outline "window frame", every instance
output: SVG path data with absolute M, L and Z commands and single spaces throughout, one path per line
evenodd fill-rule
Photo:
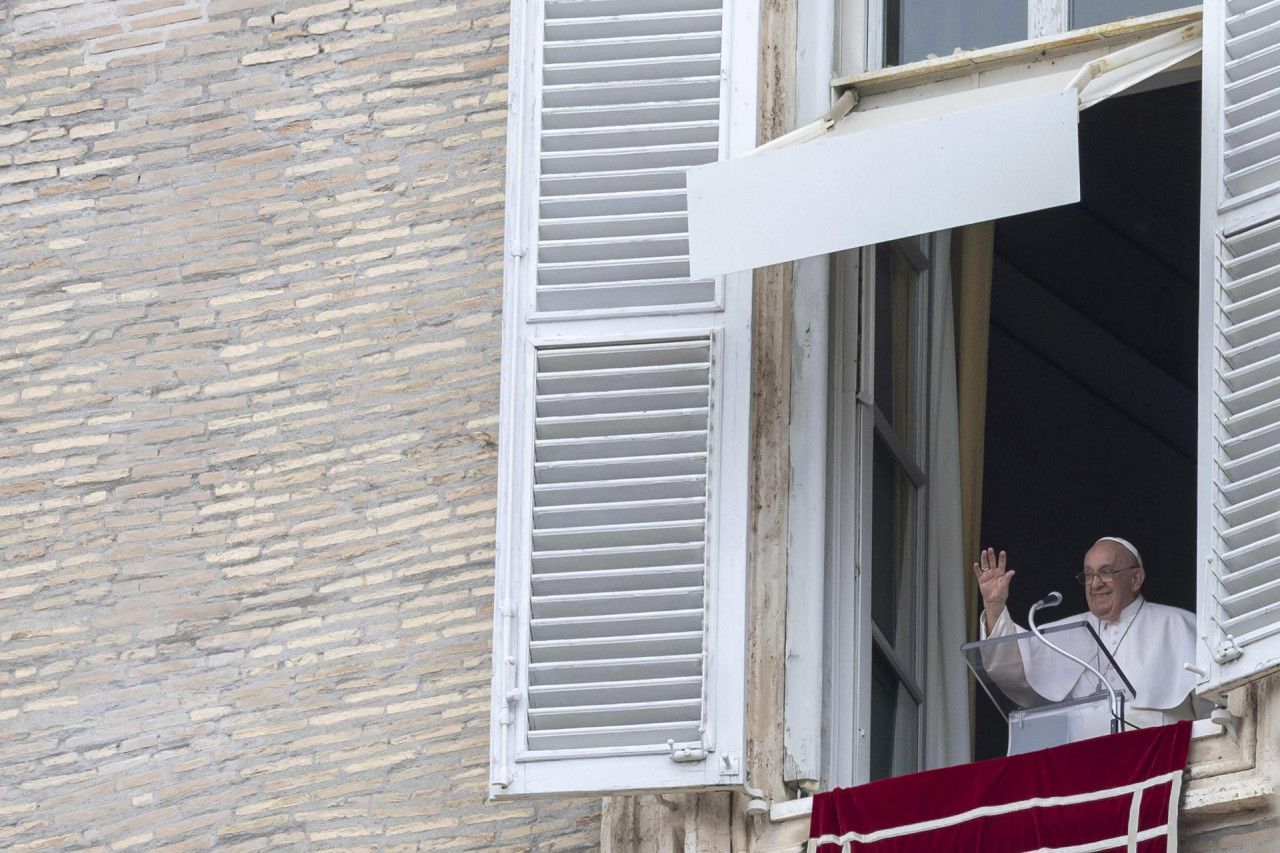
M 842 577 L 839 567 L 856 559 L 859 566 L 869 565 L 869 553 L 850 540 L 847 529 L 851 522 L 850 495 L 841 496 L 841 480 L 870 470 L 870 456 L 859 460 L 856 443 L 841 435 L 841 422 L 848 424 L 856 411 L 865 408 L 865 393 L 849 380 L 872 368 L 869 335 L 850 341 L 842 333 L 849 312 L 862 305 L 865 295 L 848 293 L 855 280 L 863 290 L 871 272 L 873 247 L 830 255 L 831 277 L 828 374 L 827 456 L 831 473 L 827 489 L 826 627 L 822 651 L 824 683 L 821 737 L 818 744 L 822 788 L 852 784 L 868 779 L 869 757 L 864 746 L 869 721 L 863 710 L 869 691 L 869 677 L 859 673 L 857 678 L 842 678 L 835 660 L 870 660 L 869 631 L 858 627 L 870 624 L 870 609 L 855 596 L 860 577 Z M 893 71 L 867 72 L 860 80 L 836 79 L 836 93 L 853 84 L 864 95 L 863 80 L 871 82 L 868 95 L 888 104 L 916 100 L 912 88 L 934 86 L 940 95 L 964 90 L 947 79 L 992 68 L 992 81 L 1008 82 L 1030 73 L 1046 46 L 1027 44 L 1024 56 L 988 49 L 979 66 L 934 77 L 927 68 L 913 69 L 900 77 Z M 863 55 L 870 43 L 866 37 L 851 38 L 851 28 L 870 27 L 868 0 L 842 0 L 836 5 L 837 69 L 848 77 L 863 71 L 862 67 L 849 67 L 844 60 Z M 1099 41 L 1063 53 L 1063 61 L 1082 62 L 1112 38 L 1143 38 L 1145 33 L 1178 24 L 1192 15 L 1183 9 L 1110 28 L 1098 34 Z M 865 445 L 867 427 L 859 423 L 858 437 Z
M 835 259 L 831 360 L 832 406 L 829 415 L 833 473 L 828 519 L 832 556 L 826 569 L 832 595 L 827 596 L 824 701 L 823 788 L 868 782 L 871 770 L 870 757 L 872 655 L 882 653 L 917 706 L 916 754 L 912 770 L 921 770 L 925 732 L 927 614 L 921 589 L 928 546 L 927 451 L 929 417 L 928 370 L 930 347 L 933 237 L 922 235 L 882 244 L 902 257 L 912 270 L 915 377 L 910 436 L 897 436 L 874 400 L 875 348 L 874 334 L 876 263 L 876 246 L 838 254 Z M 874 623 L 871 606 L 872 560 L 873 452 L 878 437 L 915 484 L 913 523 L 914 643 L 910 661 L 902 661 Z
M 1258 772 L 1251 732 L 1261 721 L 1259 707 L 1267 702 L 1256 683 L 1236 690 L 1229 696 L 1234 722 L 1224 725 L 1229 718 L 1197 721 L 1193 727 L 1191 778 L 1199 781 L 1182 808 L 1183 816 L 1202 820 L 1227 803 L 1262 802 L 1273 790 Z M 825 259 L 831 272 L 829 327 L 830 342 L 825 381 L 829 401 L 825 450 L 833 475 L 827 482 L 825 604 L 829 613 L 848 593 L 831 569 L 849 550 L 850 543 L 842 542 L 837 522 L 849 511 L 841 503 L 837 481 L 847 451 L 836 428 L 840 415 L 856 406 L 856 384 L 849 381 L 860 343 L 841 339 L 840 326 L 849 309 L 856 310 L 857 298 L 849 298 L 843 285 L 864 264 L 863 251 L 832 254 Z M 931 85 L 928 81 L 993 71 L 1002 76 L 1018 73 L 1040 51 L 1066 45 L 1064 39 L 1052 39 L 1011 52 L 989 50 L 967 69 L 921 67 L 902 75 L 873 73 L 880 65 L 869 60 L 870 0 L 838 0 L 835 5 L 836 95 L 855 85 L 860 95 Z M 817 752 L 820 757 L 823 787 L 846 783 L 858 734 L 847 725 L 833 725 L 834 719 L 848 720 L 854 692 L 832 682 L 832 660 L 849 650 L 862 614 L 856 612 L 853 619 L 834 620 L 827 617 L 822 652 L 824 676 L 822 730 Z M 1100 38 L 1141 36 L 1158 28 L 1201 20 L 1199 11 L 1191 7 L 1106 26 Z M 811 798 L 775 803 L 770 814 L 774 822 L 808 817 Z M 1088 54 L 1091 48 L 1082 43 L 1077 54 Z M 1205 160 L 1206 169 L 1219 167 Z M 1212 205 L 1213 199 L 1206 197 L 1203 204 Z M 838 756 L 845 756 L 843 768 Z
M 836 18 L 837 76 L 845 76 L 884 69 L 884 0 L 837 0 Z M 1086 27 L 1073 28 L 1071 24 L 1072 0 L 1027 0 L 1027 40 L 1058 36 Z M 1180 10 L 1176 9 L 1152 14 L 1151 16 L 1172 14 Z M 1014 44 L 1019 42 L 1006 42 L 991 48 Z M 1192 8 L 1197 4 L 1189 4 L 1186 8 Z

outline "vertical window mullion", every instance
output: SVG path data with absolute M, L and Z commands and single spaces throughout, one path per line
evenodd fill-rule
M 1070 0 L 1027 0 L 1028 24 L 1028 38 L 1033 38 L 1064 33 L 1070 31 Z

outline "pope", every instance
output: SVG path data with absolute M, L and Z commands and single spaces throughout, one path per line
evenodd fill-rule
M 1195 616 L 1184 609 L 1154 603 L 1139 594 L 1147 575 L 1138 549 L 1125 539 L 1110 536 L 1099 539 L 1085 554 L 1083 570 L 1075 577 L 1085 588 L 1089 612 L 1039 626 L 1044 627 L 1083 621 L 1089 623 L 1134 688 L 1135 696 L 1126 708 L 1126 722 L 1139 728 L 1206 716 L 1212 705 L 1194 696 L 1195 676 L 1182 665 L 1195 660 Z M 1008 652 L 988 661 L 988 672 L 1010 696 L 1024 702 L 1027 689 L 1052 703 L 1093 694 L 1099 688 L 1096 677 L 1033 640 L 1011 644 Z M 1024 632 L 1010 617 L 1006 605 L 1010 584 L 1016 572 L 1007 567 L 1007 554 L 988 547 L 973 566 L 983 600 L 981 639 Z M 1091 662 L 1106 674 L 1109 664 L 1103 659 Z

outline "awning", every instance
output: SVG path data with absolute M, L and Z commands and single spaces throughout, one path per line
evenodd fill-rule
M 838 110 L 743 157 L 692 168 L 687 172 L 691 276 L 702 278 L 864 246 L 909 236 L 1079 201 L 1078 112 L 1175 65 L 1200 51 L 1200 24 L 1192 24 L 1143 41 L 1072 70 L 847 115 L 838 120 Z

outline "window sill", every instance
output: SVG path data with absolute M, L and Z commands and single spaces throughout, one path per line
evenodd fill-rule
M 1233 741 L 1220 726 L 1208 719 L 1193 722 L 1189 777 L 1193 780 L 1206 780 L 1252 768 L 1252 727 L 1251 720 L 1241 722 L 1240 742 Z M 1196 787 L 1189 788 L 1184 812 L 1223 804 L 1240 809 L 1240 796 L 1251 793 L 1252 787 L 1237 783 L 1232 784 L 1230 791 L 1224 792 L 1230 799 L 1213 798 L 1207 792 L 1193 796 Z M 810 818 L 813 799 L 809 797 L 772 804 L 769 815 L 772 823 L 782 823 Z M 1246 750 L 1248 754 L 1247 767 L 1244 756 Z M 1205 790 L 1210 786 L 1199 786 Z
M 1138 40 L 1145 35 L 1200 21 L 1202 15 L 1200 5 L 992 47 L 966 51 L 835 79 L 831 85 L 837 96 L 848 90 L 855 90 L 860 97 L 990 70 L 1040 59 L 1047 59 L 1099 47 L 1120 47 Z

